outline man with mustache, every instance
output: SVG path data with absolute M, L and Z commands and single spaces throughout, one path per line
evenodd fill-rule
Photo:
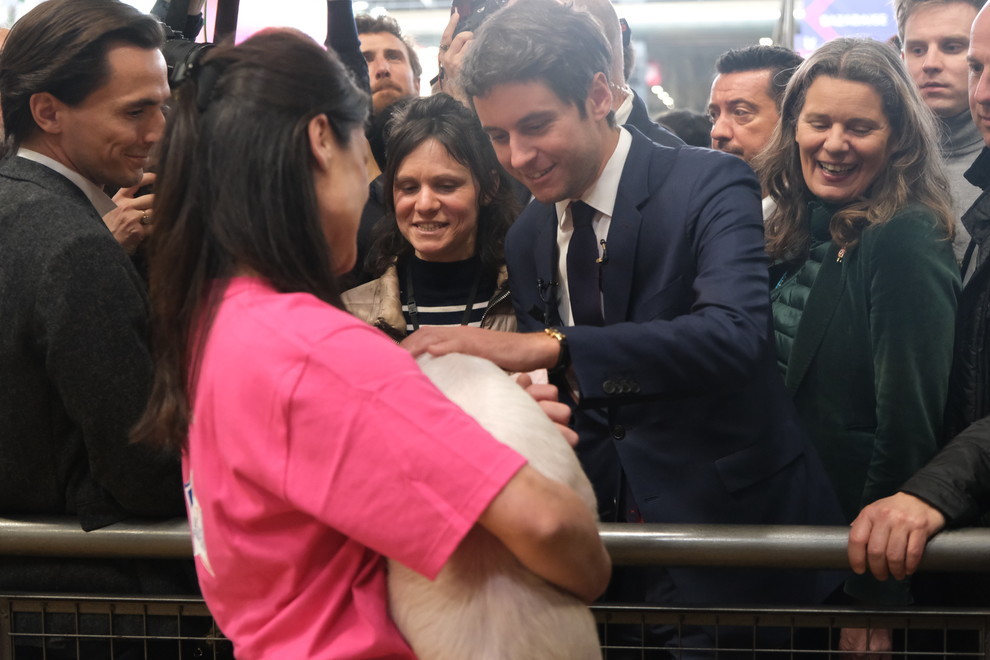
M 375 18 L 366 14 L 359 14 L 355 19 L 361 44 L 361 51 L 368 65 L 374 114 L 378 114 L 385 108 L 399 100 L 419 95 L 422 68 L 417 55 L 409 40 L 403 34 L 397 21 L 388 15 Z
M 711 148 L 738 156 L 750 164 L 766 146 L 780 118 L 779 111 L 787 83 L 804 58 L 785 47 L 756 45 L 745 48 L 730 50 L 720 55 L 715 64 L 717 74 L 712 85 L 707 113 L 711 122 Z M 775 205 L 773 199 L 764 194 L 762 199 L 763 215 L 767 218 Z
M 972 23 L 983 4 L 983 0 L 896 0 L 895 9 L 899 36 L 903 45 L 902 57 L 925 102 L 941 121 L 941 154 L 945 161 L 957 224 L 954 245 L 957 260 L 962 261 L 970 239 L 968 231 L 959 219 L 976 198 L 979 192 L 963 176 L 982 147 L 983 141 L 970 116 L 967 94 L 967 54 Z M 969 273 L 963 273 L 964 281 Z
M 779 108 L 786 85 L 794 71 L 804 61 L 801 56 L 784 47 L 758 45 L 724 52 L 715 63 L 717 74 L 712 84 L 708 109 L 711 122 L 711 148 L 738 156 L 749 163 L 763 150 L 779 120 Z

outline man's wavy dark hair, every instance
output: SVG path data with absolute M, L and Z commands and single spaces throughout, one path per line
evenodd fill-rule
M 611 52 L 599 26 L 590 16 L 553 0 L 525 0 L 509 6 L 493 14 L 480 29 L 463 64 L 460 81 L 469 98 L 484 96 L 495 86 L 507 83 L 536 81 L 546 84 L 561 100 L 577 105 L 581 118 L 585 117 L 585 101 L 593 78 L 599 71 L 609 76 Z
M 153 17 L 117 0 L 48 0 L 29 12 L 13 26 L 0 54 L 0 96 L 2 103 L 4 124 L 9 148 L 14 150 L 37 129 L 30 107 L 31 95 L 47 91 L 69 106 L 76 106 L 107 82 L 110 75 L 107 53 L 113 46 L 124 44 L 150 50 L 162 47 L 164 35 L 160 24 Z

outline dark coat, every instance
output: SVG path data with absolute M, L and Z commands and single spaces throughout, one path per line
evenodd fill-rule
M 576 450 L 594 486 L 604 520 L 622 519 L 616 507 L 626 483 L 646 522 L 742 524 L 835 524 L 840 519 L 827 478 L 803 433 L 775 369 L 769 337 L 769 303 L 759 186 L 750 167 L 738 158 L 706 149 L 662 147 L 632 129 L 633 141 L 624 167 L 607 240 L 608 259 L 602 270 L 605 327 L 565 327 L 582 406 L 575 415 L 580 441 Z M 521 331 L 538 331 L 556 318 L 557 221 L 554 205 L 532 202 L 508 232 L 506 254 L 513 300 Z M 681 602 L 810 602 L 823 594 L 807 581 L 771 571 L 724 571 L 670 569 Z
M 671 147 L 676 147 L 685 145 L 683 140 L 664 127 L 651 120 L 648 114 L 645 102 L 633 91 L 632 109 L 625 125 L 635 128 L 641 133 L 658 144 Z
M 927 208 L 913 205 L 897 213 L 887 222 L 864 229 L 858 244 L 839 255 L 839 246 L 830 242 L 806 302 L 789 357 L 785 380 L 796 406 L 835 487 L 848 524 L 866 504 L 895 493 L 904 482 L 938 451 L 949 378 L 956 302 L 961 284 L 951 245 Z M 872 604 L 904 604 L 911 601 L 907 583 L 891 581 L 879 582 L 868 574 L 850 577 L 844 589 L 853 597 Z M 814 224 L 825 226 L 836 209 L 816 205 L 814 212 L 827 216 Z
M 865 229 L 858 244 L 845 252 L 840 262 L 838 245 L 831 243 L 807 299 L 788 362 L 786 384 L 832 480 L 849 523 L 865 505 L 892 494 L 936 453 L 942 436 L 942 413 L 947 395 L 956 304 L 960 283 L 950 241 L 945 240 L 932 212 L 915 205 L 902 210 L 885 223 Z M 822 206 L 817 212 L 832 213 Z
M 921 470 L 909 479 L 900 490 L 923 500 L 940 511 L 946 519 L 947 526 L 953 527 L 980 522 L 985 526 L 990 524 L 990 417 L 985 417 L 971 425 L 954 439 Z
M 990 312 L 990 188 L 990 149 L 985 147 L 965 176 L 970 182 L 984 191 L 963 216 L 963 221 L 972 237 L 972 258 L 976 259 L 975 270 L 963 290 L 958 309 L 953 368 L 946 424 L 948 433 L 956 436 L 926 467 L 915 475 L 901 489 L 920 498 L 939 509 L 951 526 L 970 523 L 980 517 L 983 525 L 990 525 L 990 333 L 986 321 Z
M 990 149 L 985 148 L 965 175 L 970 182 L 985 190 L 961 218 L 971 236 L 970 259 L 975 261 L 975 265 L 960 297 L 957 318 L 955 344 L 948 402 L 946 408 L 946 437 L 953 437 L 972 423 L 990 414 L 990 330 L 987 326 L 987 319 L 990 312 Z
M 179 459 L 128 442 L 128 432 L 146 406 L 153 368 L 147 345 L 147 297 L 140 277 L 85 195 L 70 181 L 43 165 L 13 155 L 0 163 L 0 312 L 4 327 L 0 342 L 0 513 L 75 515 L 87 531 L 134 516 L 184 516 Z
M 923 468 L 914 475 L 900 489 L 924 501 L 942 513 L 948 528 L 977 524 L 985 527 L 990 525 L 990 416 L 974 422 L 951 441 Z M 990 575 L 983 573 L 950 574 L 922 573 L 914 578 L 913 590 L 917 602 L 926 606 L 941 607 L 987 607 L 990 603 Z
M 990 191 L 990 149 L 984 149 L 965 175 L 968 181 L 984 191 L 961 218 L 972 238 L 963 270 L 973 263 L 972 275 L 963 288 L 956 318 L 955 343 L 946 414 L 945 437 L 953 439 L 923 468 L 907 480 L 900 490 L 917 497 L 939 510 L 944 515 L 947 527 L 956 527 L 975 523 L 990 527 L 990 381 L 990 334 L 986 326 L 990 307 Z M 985 574 L 968 574 L 959 576 L 922 574 L 915 581 L 915 590 L 918 600 L 936 607 L 953 606 L 985 607 L 990 589 L 990 578 Z

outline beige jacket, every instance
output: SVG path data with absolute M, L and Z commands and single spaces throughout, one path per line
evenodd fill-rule
M 402 312 L 402 306 L 397 268 L 393 263 L 381 277 L 349 290 L 342 294 L 342 299 L 349 312 L 360 319 L 381 329 L 397 341 L 406 336 L 406 322 Z M 481 324 L 483 328 L 512 332 L 516 331 L 516 320 L 509 293 L 506 267 L 503 265 L 499 271 L 496 290 L 485 311 Z

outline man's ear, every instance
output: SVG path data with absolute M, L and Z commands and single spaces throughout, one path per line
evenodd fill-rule
M 64 131 L 62 111 L 66 108 L 64 103 L 48 92 L 34 93 L 30 98 L 29 105 L 34 121 L 41 130 L 50 134 L 60 134 Z
M 333 155 L 333 149 L 336 144 L 336 139 L 325 114 L 318 114 L 309 121 L 307 129 L 311 153 L 316 167 L 324 172 L 328 172 Z
M 605 118 L 611 110 L 612 102 L 612 97 L 607 77 L 604 72 L 597 72 L 594 76 L 589 87 L 588 95 L 586 101 L 586 106 L 589 116 L 596 120 L 600 120 Z

